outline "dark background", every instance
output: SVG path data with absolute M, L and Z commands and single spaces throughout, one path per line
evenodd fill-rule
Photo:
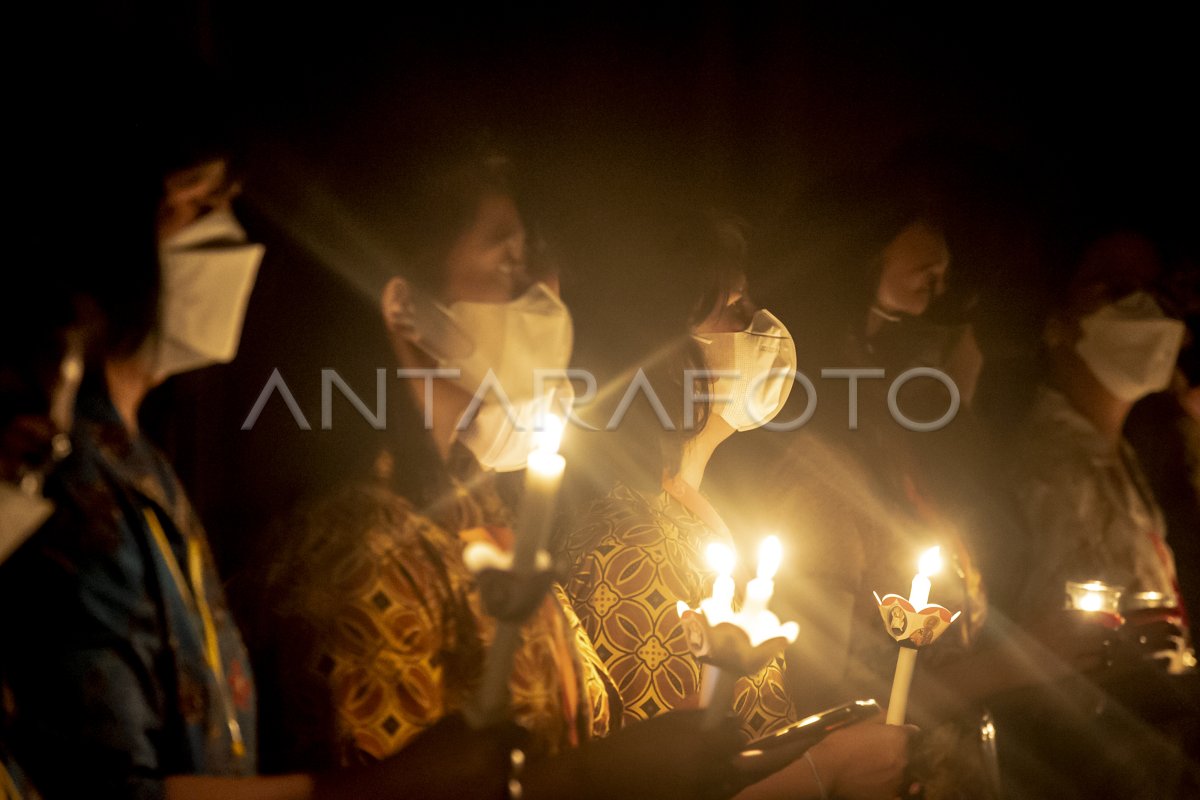
M 273 401 L 252 432 L 239 429 L 272 369 L 279 368 L 315 428 L 319 423 L 319 368 L 335 367 L 366 395 L 373 386 L 374 353 L 357 343 L 378 338 L 372 299 L 357 289 L 356 268 L 374 237 L 357 209 L 357 188 L 382 182 L 429 140 L 484 129 L 513 156 L 524 180 L 530 220 L 558 245 L 566 298 L 577 318 L 579 351 L 586 358 L 623 326 L 605 299 L 639 265 L 636 252 L 680 207 L 716 205 L 741 212 L 753 226 L 760 272 L 755 291 L 768 306 L 806 292 L 805 267 L 787 261 L 788 243 L 813 191 L 866 174 L 913 145 L 986 153 L 991 173 L 1040 229 L 1062 230 L 1087 220 L 1131 222 L 1153 230 L 1174 254 L 1194 254 L 1196 211 L 1195 56 L 1186 15 L 1141 4 L 1112 12 L 1091 9 L 1054 17 L 1044 8 L 899 3 L 830 11 L 820 5 L 574 3 L 532 10 L 515 4 L 380 6 L 357 2 L 298 4 L 212 1 L 186 3 L 107 3 L 88 13 L 86 49 L 98 59 L 131 64 L 154 85 L 154 102 L 179 103 L 170 78 L 180 63 L 200 63 L 223 81 L 221 94 L 197 96 L 189 114 L 237 119 L 242 138 L 247 183 L 240 214 L 268 248 L 236 363 L 177 379 L 158 392 L 151 426 L 172 453 L 226 567 L 237 567 L 257 530 L 303 495 L 355 468 L 325 453 L 321 431 L 300 432 L 280 402 Z M 1054 259 L 995 258 L 985 269 L 956 253 L 955 272 L 976 279 L 992 321 L 991 347 L 1014 347 L 1003 332 L 1026 324 L 1030 295 Z M 339 420 L 353 415 L 344 402 L 334 408 Z

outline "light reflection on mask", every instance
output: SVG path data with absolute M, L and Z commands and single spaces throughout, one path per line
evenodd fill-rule
M 790 393 L 797 364 L 795 345 L 790 333 L 779 319 L 766 309 L 758 309 L 746 330 L 737 332 L 696 334 L 694 338 L 702 344 L 707 368 L 712 371 L 735 371 L 738 375 L 714 378 L 710 394 L 713 398 L 728 397 L 714 402 L 713 411 L 724 419 L 736 431 L 746 431 L 760 427 L 775 417 L 783 407 Z
M 535 370 L 564 370 L 569 362 L 573 345 L 573 324 L 569 310 L 545 283 L 537 283 L 519 297 L 506 303 L 456 302 L 447 307 L 427 299 L 418 299 L 406 310 L 409 317 L 403 321 L 411 332 L 410 341 L 437 361 L 440 367 L 460 370 L 460 376 L 450 380 L 474 395 L 491 371 L 508 399 L 518 403 L 534 399 L 536 386 Z
M 459 432 L 458 437 L 472 452 L 483 468 L 499 472 L 509 472 L 526 468 L 530 453 L 535 449 L 543 415 L 548 410 L 562 419 L 568 419 L 575 395 L 573 387 L 569 381 L 564 380 L 548 387 L 545 396 L 521 403 L 515 403 L 508 409 L 499 404 L 487 403 L 481 405 L 466 429 Z
M 154 374 L 159 379 L 218 363 L 228 363 L 236 355 L 248 302 L 265 249 L 261 244 L 246 243 L 246 234 L 229 209 L 219 209 L 197 220 L 168 238 L 161 248 L 162 280 L 161 324 L 156 343 Z
M 1149 293 L 1138 291 L 1103 307 L 1081 320 L 1083 336 L 1075 345 L 1076 352 L 1101 384 L 1116 397 L 1127 402 L 1133 402 L 1146 395 L 1165 389 L 1169 385 L 1185 332 L 1185 326 L 1181 321 L 1168 318 Z

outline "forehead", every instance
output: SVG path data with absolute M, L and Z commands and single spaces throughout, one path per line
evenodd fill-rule
M 228 176 L 228 164 L 224 158 L 213 158 L 191 166 L 168 173 L 164 178 L 164 186 L 168 195 L 181 192 L 201 191 L 214 189 L 224 183 Z
M 1156 247 L 1147 239 L 1136 234 L 1120 233 L 1100 239 L 1085 252 L 1068 290 L 1068 307 L 1079 314 L 1085 314 L 1103 305 L 1120 299 L 1134 292 L 1143 290 L 1154 291 L 1161 274 L 1161 264 Z

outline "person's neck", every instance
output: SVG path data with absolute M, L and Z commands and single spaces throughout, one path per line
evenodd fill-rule
M 734 431 L 722 418 L 713 414 L 699 433 L 685 444 L 681 456 L 679 473 L 674 477 L 686 483 L 697 491 L 701 486 L 707 466 L 716 450 Z
M 120 419 L 130 434 L 138 434 L 138 414 L 141 404 L 154 384 L 153 376 L 148 371 L 145 359 L 136 354 L 127 358 L 106 360 L 104 367 L 105 380 L 110 399 Z
M 448 461 L 450 451 L 458 431 L 458 425 L 471 402 L 472 396 L 461 388 L 448 382 L 435 380 L 432 389 L 432 413 L 430 434 L 433 438 L 436 449 L 443 462 Z M 418 404 L 424 414 L 424 396 Z M 422 380 L 421 390 L 423 395 L 424 388 Z
M 414 377 L 407 380 L 416 407 L 421 415 L 438 454 L 444 463 L 448 460 L 450 451 L 457 433 L 458 424 L 471 402 L 472 395 L 456 385 L 442 379 L 430 379 L 423 377 Z M 402 367 L 410 369 L 428 369 L 434 366 L 433 361 L 402 340 L 397 339 L 394 347 Z
M 864 329 L 865 338 L 869 340 L 881 331 L 886 324 L 900 322 L 904 315 L 900 312 L 895 312 L 886 308 L 878 302 L 874 302 L 868 309 Z
M 1063 393 L 1072 407 L 1087 419 L 1115 451 L 1120 442 L 1123 428 L 1133 403 L 1117 398 L 1101 385 L 1084 365 L 1080 364 L 1058 370 L 1053 385 Z

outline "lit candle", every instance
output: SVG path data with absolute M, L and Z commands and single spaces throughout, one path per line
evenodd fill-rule
M 535 449 L 530 453 L 527 464 L 522 512 L 516 534 L 514 569 L 521 574 L 533 573 L 537 560 L 537 554 L 546 548 L 552 531 L 555 500 L 565 468 L 565 459 L 558 452 L 564 428 L 563 420 L 555 414 L 547 413 L 541 417 L 541 428 L 535 435 Z
M 887 712 L 886 723 L 892 725 L 901 725 L 905 723 L 908 698 L 915 669 L 917 650 L 913 647 L 901 647 L 898 656 L 897 664 Z M 931 586 L 931 576 L 942 569 L 942 560 L 939 547 L 934 546 L 922 554 L 918 563 L 918 571 L 913 579 L 909 599 L 909 603 L 918 611 L 928 605 Z
M 778 536 L 768 536 L 760 545 L 756 577 L 747 584 L 745 601 L 742 613 L 750 624 L 754 625 L 757 617 L 765 612 L 773 593 L 773 579 L 782 561 L 782 546 Z M 775 626 L 779 625 L 776 619 Z
M 732 548 L 720 543 L 714 542 L 707 546 L 705 554 L 710 567 L 718 574 L 713 585 L 711 596 L 701 601 L 700 607 L 711 626 L 733 618 L 732 604 L 735 590 L 734 580 L 732 575 L 736 562 L 736 555 Z
M 912 582 L 909 599 L 910 604 L 918 611 L 928 604 L 931 588 L 931 576 L 939 572 L 943 565 L 939 545 L 925 551 L 920 557 L 918 563 L 918 571 Z
M 519 577 L 529 578 L 539 567 L 539 555 L 547 546 L 552 528 L 555 501 L 565 467 L 565 460 L 558 452 L 564 426 L 563 419 L 548 413 L 541 418 L 542 427 L 535 437 L 535 448 L 529 455 L 526 472 L 525 490 L 512 561 L 512 570 Z M 498 723 L 507 717 L 509 708 L 509 686 L 513 658 L 521 640 L 520 632 L 522 621 L 511 619 L 499 619 L 483 670 L 483 674 L 475 701 L 467 710 L 468 719 L 474 727 L 479 728 Z

